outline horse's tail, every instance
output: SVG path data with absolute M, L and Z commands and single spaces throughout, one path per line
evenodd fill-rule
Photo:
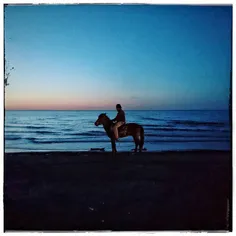
M 141 125 L 141 137 L 140 144 L 140 148 L 142 151 L 144 144 L 144 129 Z

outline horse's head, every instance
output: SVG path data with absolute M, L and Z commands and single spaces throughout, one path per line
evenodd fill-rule
M 98 126 L 105 123 L 108 118 L 106 114 L 107 113 L 103 113 L 99 115 L 97 121 L 96 119 L 95 125 Z

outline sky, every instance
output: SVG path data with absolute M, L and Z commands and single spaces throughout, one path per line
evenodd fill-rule
M 231 6 L 175 6 L 153 5 L 55 5 L 21 6 L 6 6 L 4 16 L 5 57 L 9 64 L 15 68 L 11 73 L 9 84 L 6 88 L 5 109 L 45 110 L 115 109 L 115 105 L 119 103 L 126 109 L 162 109 L 180 110 L 191 109 L 227 109 L 229 100 L 231 59 L 231 44 L 232 10 Z

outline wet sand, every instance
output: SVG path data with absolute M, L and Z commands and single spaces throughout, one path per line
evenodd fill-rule
M 132 155 L 131 153 L 118 153 L 116 157 L 112 157 L 111 153 L 71 152 L 37 153 L 23 153 L 5 154 L 4 169 L 4 223 L 5 231 L 12 230 L 42 231 L 51 230 L 55 231 L 64 230 L 68 231 L 73 230 L 130 230 L 134 231 L 139 230 L 178 230 L 231 230 L 231 194 L 232 156 L 231 152 L 203 151 L 194 151 L 190 152 L 174 152 L 146 153 Z

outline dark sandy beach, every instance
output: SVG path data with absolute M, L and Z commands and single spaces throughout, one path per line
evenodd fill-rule
M 231 230 L 231 177 L 232 173 L 231 152 L 207 151 L 194 151 L 190 152 L 168 152 L 135 154 L 127 153 L 118 153 L 115 158 L 109 153 L 80 153 L 66 152 L 44 153 L 25 153 L 5 154 L 4 171 L 4 221 L 5 231 L 12 230 L 56 230 L 89 230 L 191 230 Z

